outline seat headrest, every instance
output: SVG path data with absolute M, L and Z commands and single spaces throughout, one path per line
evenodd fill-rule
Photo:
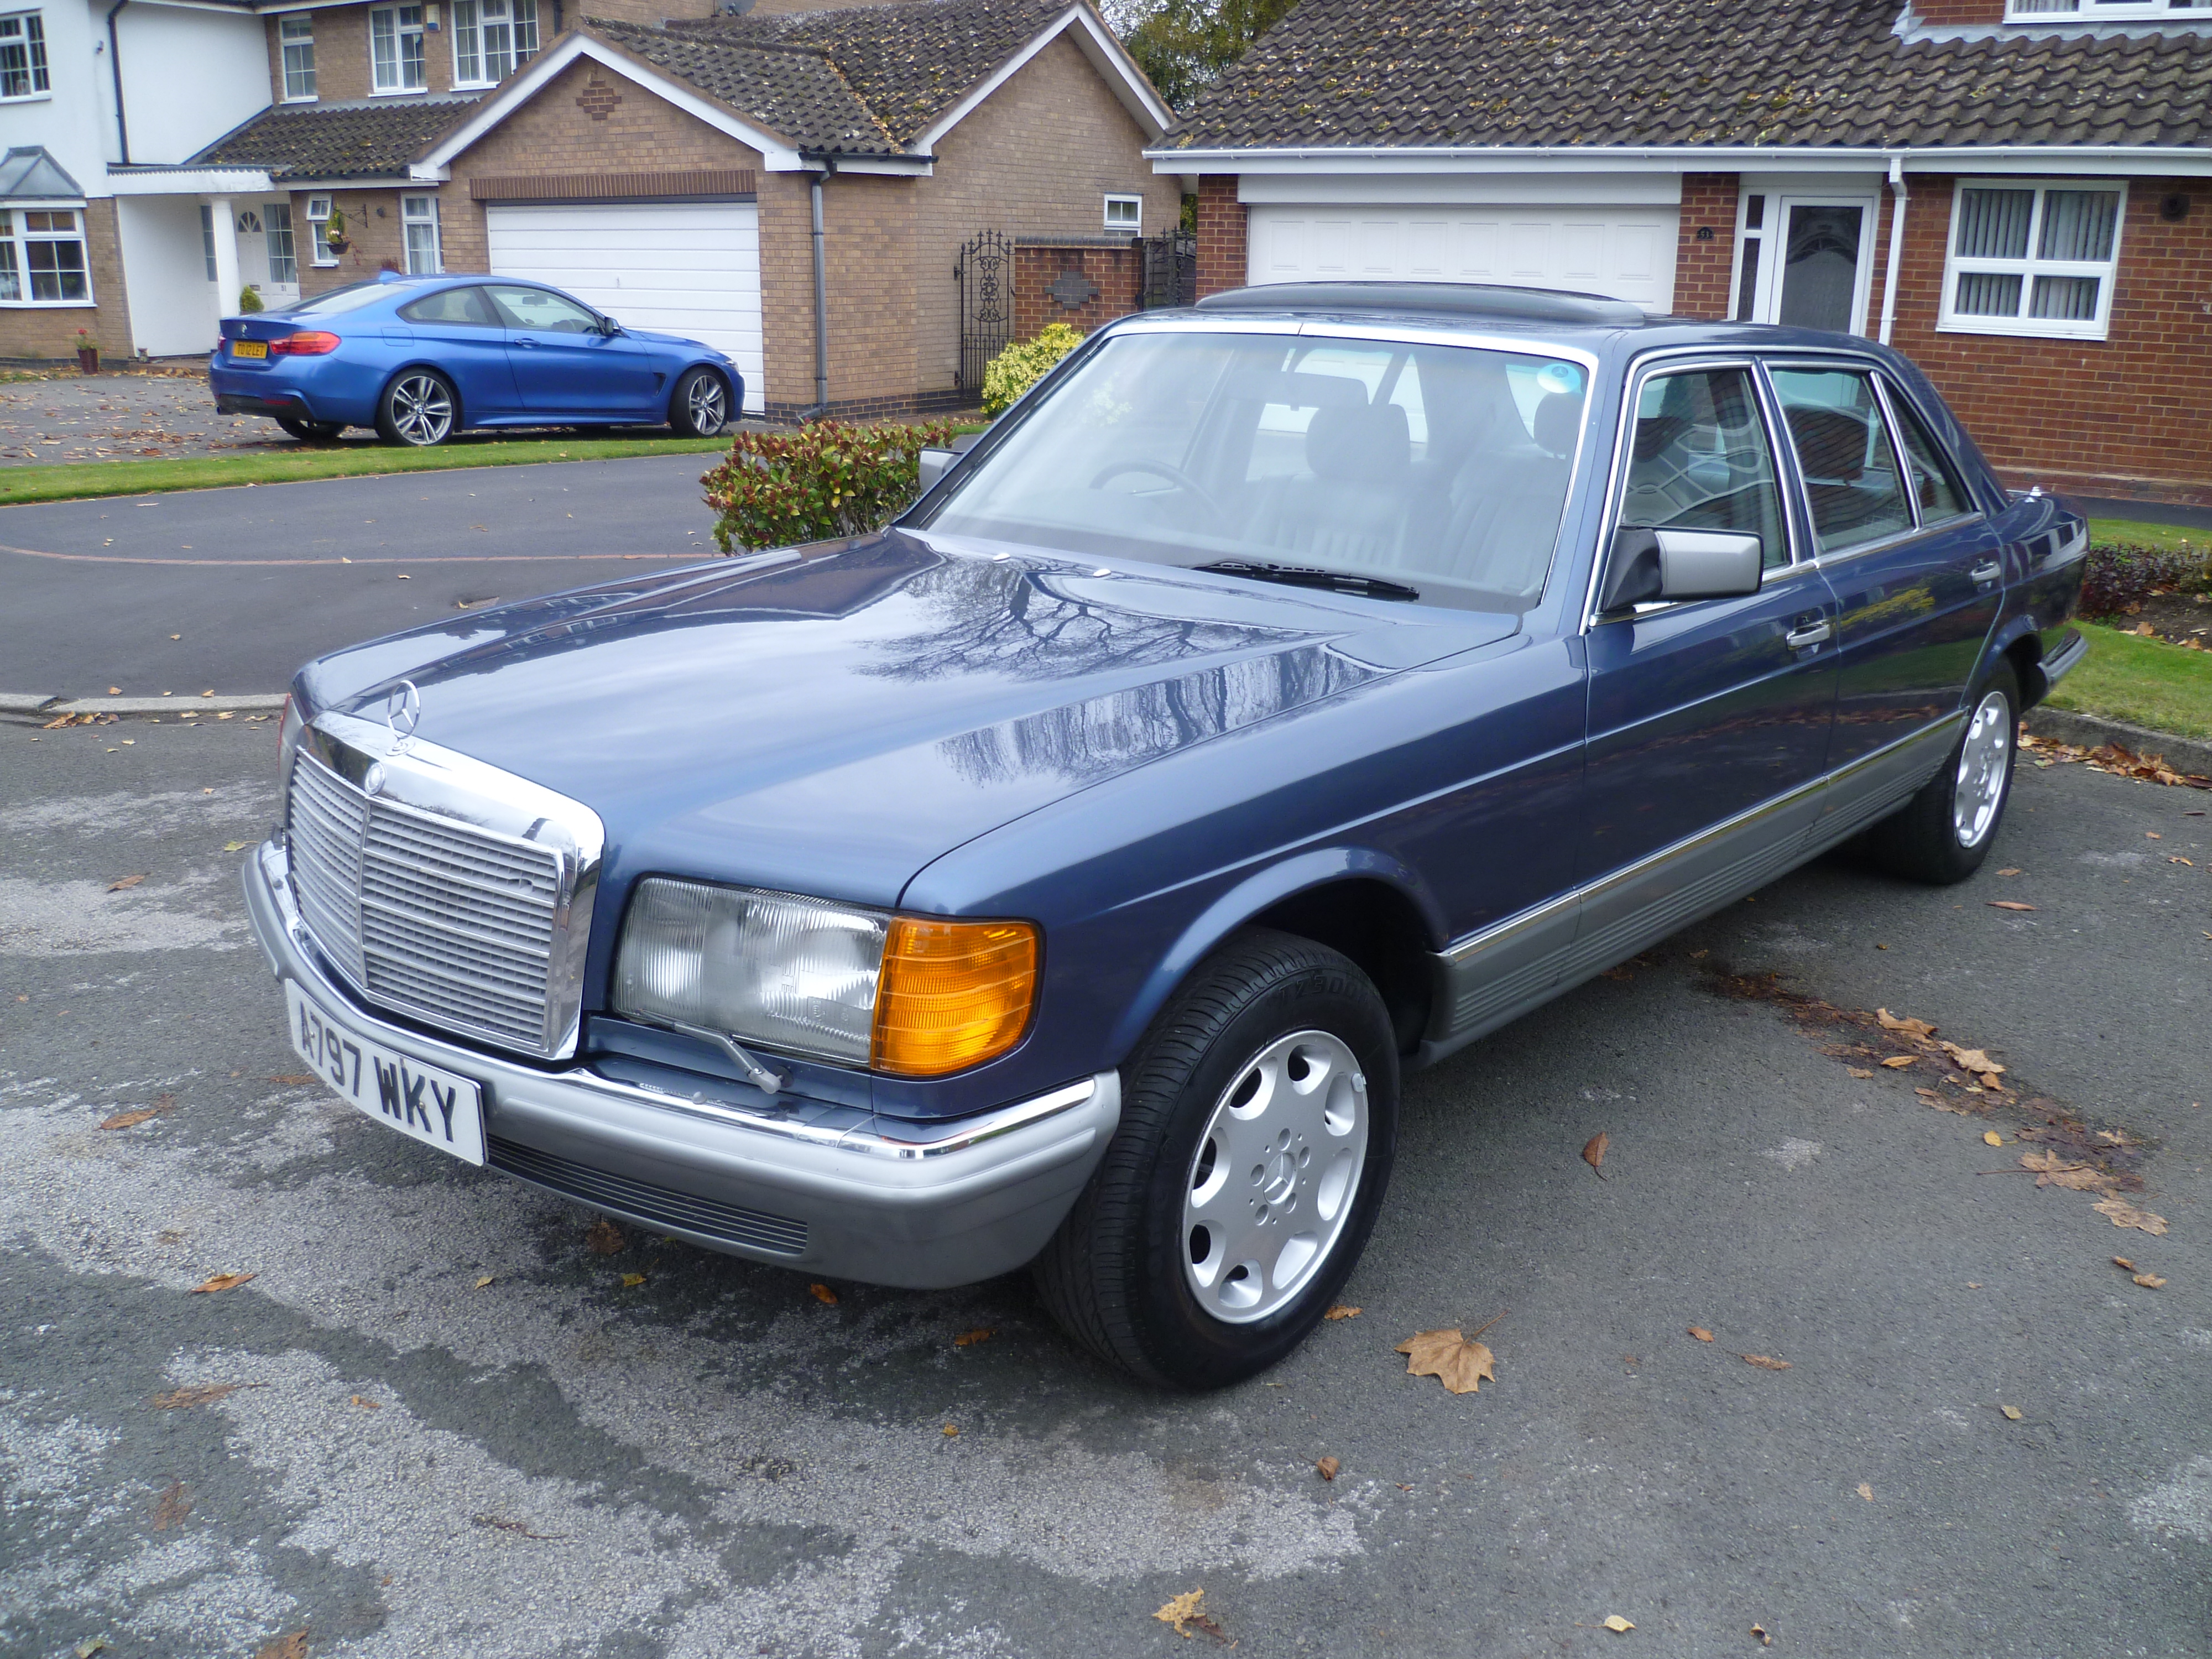
M 1332 404 L 1317 410 L 1306 432 L 1306 453 L 1309 468 L 1318 477 L 1352 482 L 1372 483 L 1394 481 L 1409 467 L 1411 459 L 1410 431 L 1405 408 L 1397 404 Z
M 1802 465 L 1808 477 L 1821 481 L 1848 483 L 1858 481 L 1864 474 L 1871 424 L 1856 411 L 1814 405 L 1794 405 L 1786 410 L 1787 419 Z
M 1584 398 L 1581 392 L 1559 392 L 1548 394 L 1535 408 L 1531 433 L 1537 445 L 1553 456 L 1565 459 L 1571 454 L 1578 439 Z

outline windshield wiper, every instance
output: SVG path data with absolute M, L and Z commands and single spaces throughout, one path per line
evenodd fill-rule
M 1288 585 L 1310 586 L 1388 600 L 1418 600 L 1419 590 L 1402 583 L 1364 574 L 1316 568 L 1226 559 L 1192 567 L 1200 572 L 1243 576 Z

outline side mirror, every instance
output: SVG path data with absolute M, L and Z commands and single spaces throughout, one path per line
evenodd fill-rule
M 957 459 L 956 453 L 950 449 L 925 447 L 919 452 L 918 465 L 920 488 L 925 493 L 934 485 Z
M 601 317 L 599 331 L 604 337 L 611 338 L 621 335 L 624 331 L 621 325 L 611 318 Z
M 1748 596 L 1760 590 L 1764 563 L 1762 538 L 1755 535 L 1733 532 L 1623 526 L 1616 533 L 1600 611 L 1607 613 L 1638 604 Z

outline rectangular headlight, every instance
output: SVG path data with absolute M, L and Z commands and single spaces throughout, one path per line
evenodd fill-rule
M 992 1060 L 1017 1044 L 1027 1029 L 1036 999 L 1040 951 L 1037 928 L 1027 921 L 915 918 L 793 895 L 652 877 L 638 884 L 619 944 L 613 993 L 615 1012 L 650 1024 L 695 1027 L 773 1048 L 904 1076 L 943 1076 Z

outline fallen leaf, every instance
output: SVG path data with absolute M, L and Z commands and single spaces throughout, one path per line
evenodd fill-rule
M 307 1632 L 305 1627 L 271 1640 L 257 1650 L 254 1659 L 308 1659 Z
M 2126 1258 L 2115 1256 L 2112 1259 L 2114 1265 L 2131 1273 L 2137 1271 L 2134 1261 Z
M 2116 1227 L 2134 1228 L 2153 1235 L 2164 1235 L 2167 1231 L 2167 1224 L 2164 1218 L 2153 1213 L 2137 1209 L 2118 1196 L 2109 1196 L 2093 1207 L 2111 1219 Z
M 120 688 L 111 686 L 108 690 L 108 695 L 112 696 L 118 696 L 121 695 Z
M 1875 1074 L 1874 1069 L 1854 1066 L 1847 1066 L 1847 1073 L 1850 1077 L 1862 1079 L 1871 1079 Z
M 995 1328 L 976 1328 L 958 1334 L 954 1339 L 954 1346 L 960 1347 L 970 1346 L 989 1340 L 995 1334 Z
M 1901 1069 L 1911 1066 L 1915 1063 L 1917 1056 L 1908 1055 L 1896 1055 L 1883 1059 L 1880 1063 L 1883 1067 L 1890 1069 Z
M 946 1438 L 957 1437 L 962 1431 L 956 1425 L 947 1424 L 942 1426 L 941 1434 Z
M 1996 908 L 2016 912 L 2033 912 L 2038 908 L 2029 903 L 2014 901 L 1990 901 L 1986 902 L 1990 908 Z
M 1316 1467 L 1323 1480 L 1333 1482 L 1340 1468 L 1340 1460 L 1334 1456 L 1324 1456 L 1317 1461 Z
M 186 1408 L 222 1400 L 244 1385 L 234 1383 L 218 1383 L 190 1386 L 154 1396 L 152 1403 L 155 1409 L 167 1410 Z
M 593 1224 L 585 1235 L 585 1243 L 589 1249 L 597 1255 L 610 1255 L 620 1252 L 625 1246 L 626 1241 L 621 1231 L 610 1221 L 603 1218 Z
M 174 1102 L 173 1095 L 165 1094 L 159 1096 L 152 1106 L 116 1114 L 101 1121 L 99 1127 L 101 1130 L 118 1130 L 130 1128 L 166 1114 L 173 1109 Z
M 1478 1390 L 1481 1380 L 1495 1381 L 1492 1352 L 1485 1345 L 1468 1340 L 1459 1328 L 1422 1332 L 1396 1346 L 1395 1351 L 1409 1356 L 1407 1371 L 1410 1376 L 1436 1376 L 1450 1393 L 1459 1394 Z
M 1773 1638 L 1761 1626 L 1755 1624 L 1750 1627 L 1749 1634 L 1758 1638 L 1763 1646 L 1771 1646 Z
M 1617 1614 L 1607 1616 L 1603 1621 L 1604 1627 L 1616 1633 L 1625 1633 L 1636 1628 L 1633 1623 Z
M 102 1650 L 112 1650 L 113 1645 L 104 1637 L 96 1637 L 80 1643 L 72 1650 L 75 1659 L 92 1659 L 93 1656 Z
M 2181 865 L 2191 868 L 2195 867 L 2192 861 L 2186 857 L 2178 856 L 2169 857 L 2169 863 Z
M 638 1273 L 623 1274 L 621 1282 L 623 1288 L 634 1288 L 642 1285 L 646 1281 L 646 1275 Z
M 476 1279 L 473 1288 L 479 1290 L 488 1287 L 495 1283 L 495 1276 L 486 1275 Z
M 1706 1343 L 1712 1343 L 1715 1340 L 1713 1334 L 1709 1330 L 1700 1327 L 1692 1326 L 1687 1328 L 1687 1334 L 1696 1340 Z
M 1984 1088 L 1993 1090 L 2002 1090 L 2003 1086 L 1999 1073 L 1992 1072 L 1981 1074 L 1979 1080 Z
M 2148 839 L 2162 839 L 2162 836 L 2160 832 L 2151 831 L 2143 832 Z
M 274 1084 L 289 1086 L 297 1086 L 320 1082 L 320 1079 L 315 1073 L 301 1074 L 283 1074 L 269 1077 L 265 1080 Z
M 2167 1281 L 2163 1278 L 2149 1273 L 2139 1273 L 2133 1276 L 2133 1282 L 2138 1285 L 2154 1289 L 2164 1288 Z
M 1767 1356 L 1746 1353 L 1739 1356 L 1746 1364 L 1762 1369 L 1778 1371 L 1791 1369 L 1791 1363 Z
M 1856 1489 L 1859 1495 L 1866 1501 L 1872 1502 L 1875 1498 L 1875 1493 L 1869 1483 L 1861 1482 Z
M 1946 1040 L 1940 1045 L 1960 1068 L 1977 1074 L 2002 1074 L 2008 1069 L 1990 1058 L 1980 1048 L 1965 1048 Z
M 2018 876 L 2023 872 L 2018 867 L 2007 867 L 1998 870 L 1996 873 L 1999 876 L 2007 878 Z
M 191 1512 L 192 1505 L 186 1489 L 180 1481 L 173 1480 L 160 1496 L 153 1522 L 154 1529 L 159 1531 L 179 1528 Z
M 2018 1407 L 2008 1405 L 2000 1407 L 2002 1413 L 2009 1420 L 2017 1422 L 2022 1420 L 2023 1413 Z
M 2056 1152 L 2025 1153 L 2020 1160 L 2021 1167 L 2038 1173 L 2037 1187 L 2055 1186 L 2069 1190 L 2105 1190 L 2111 1186 L 2111 1177 L 2085 1162 L 2066 1159 Z
M 1609 1137 L 1606 1132 L 1601 1131 L 1587 1142 L 1582 1152 L 1583 1159 L 1601 1175 L 1601 1166 L 1609 1142 Z
M 109 884 L 107 890 L 112 892 L 134 888 L 143 883 L 147 878 L 147 874 L 143 872 L 118 879 Z
M 1173 1597 L 1152 1615 L 1157 1620 L 1170 1625 L 1178 1635 L 1188 1638 L 1190 1632 L 1183 1626 L 1200 1616 L 1199 1611 L 1205 1593 L 1202 1587 Z
M 823 1283 L 811 1283 L 808 1287 L 810 1293 L 819 1302 L 826 1305 L 836 1305 L 840 1299 L 837 1293 Z
M 1985 1144 L 1993 1147 L 2001 1146 L 2004 1144 L 2002 1136 L 1996 1131 L 1984 1131 L 1982 1139 Z
M 380 1402 L 373 1400 L 358 1394 L 350 1395 L 349 1403 L 357 1407 L 368 1410 L 380 1409 Z
M 1893 1016 L 1884 1007 L 1876 1010 L 1877 1021 L 1884 1029 L 1902 1032 L 1917 1036 L 1932 1036 L 1939 1028 L 1929 1023 L 1915 1018 L 1900 1018 Z
M 216 1274 L 187 1292 L 192 1294 L 212 1293 L 224 1291 L 248 1282 L 258 1275 L 252 1273 Z
M 252 844 L 246 841 L 232 841 L 224 844 L 222 849 L 224 853 L 234 853 L 240 850 L 243 850 Z
M 1363 1311 L 1362 1308 L 1339 1304 L 1332 1306 L 1324 1315 L 1325 1320 L 1338 1321 L 1358 1317 Z

